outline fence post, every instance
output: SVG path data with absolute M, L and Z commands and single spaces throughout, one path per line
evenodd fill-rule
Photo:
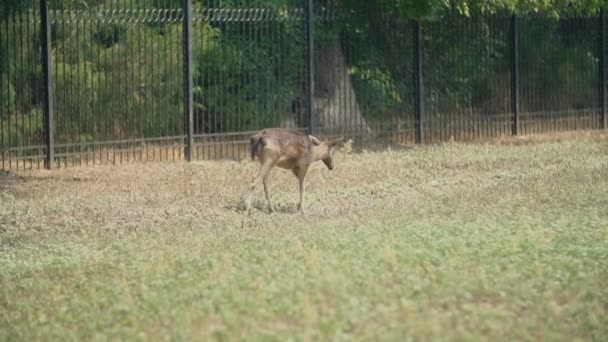
M 519 101 L 519 66 L 518 59 L 519 55 L 518 46 L 518 31 L 517 18 L 515 14 L 512 14 L 510 22 L 511 24 L 511 33 L 510 37 L 511 43 L 511 107 L 513 115 L 512 135 L 520 135 L 520 124 Z
M 186 137 L 184 154 L 187 161 L 192 161 L 193 155 L 193 86 L 192 63 L 192 5 L 191 0 L 183 0 L 183 10 L 184 14 L 183 19 L 183 58 L 184 68 L 183 72 L 184 84 L 184 128 Z
M 54 156 L 53 107 L 52 84 L 51 55 L 51 24 L 49 18 L 48 0 L 40 0 L 41 30 L 41 34 L 40 39 L 42 54 L 43 84 L 43 96 L 44 134 L 46 150 L 46 154 L 44 163 L 45 167 L 49 170 L 53 168 Z
M 605 88 L 605 60 L 606 48 L 605 44 L 606 39 L 605 34 L 605 15 L 604 8 L 601 7 L 599 17 L 599 40 L 600 38 L 599 47 L 599 76 L 598 74 L 599 82 L 599 103 L 600 107 L 601 127 L 603 129 L 607 129 L 608 125 L 606 113 Z
M 305 29 L 306 33 L 306 43 L 307 75 L 307 97 L 306 102 L 308 121 L 308 130 L 309 134 L 314 134 L 316 129 L 316 123 L 314 119 L 314 93 L 315 89 L 314 78 L 314 45 L 313 2 L 312 0 L 304 0 L 305 3 L 306 17 Z
M 415 20 L 413 23 L 413 59 L 415 100 L 416 129 L 415 130 L 417 144 L 422 144 L 425 140 L 425 122 L 424 99 L 423 70 L 422 59 L 423 59 L 422 52 L 422 29 L 419 21 Z

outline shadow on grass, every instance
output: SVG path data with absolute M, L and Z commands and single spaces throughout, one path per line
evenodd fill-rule
M 298 214 L 297 204 L 293 204 L 273 203 L 274 209 L 274 213 L 281 214 Z M 243 199 L 235 199 L 228 202 L 223 208 L 227 210 L 239 213 L 243 213 L 247 211 L 246 210 L 245 203 Z M 268 202 L 264 199 L 256 199 L 252 200 L 251 207 L 250 211 L 256 211 L 261 212 L 267 214 L 272 214 L 269 209 Z

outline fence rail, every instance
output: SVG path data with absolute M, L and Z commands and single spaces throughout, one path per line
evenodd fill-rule
M 153 160 L 191 160 L 247 157 L 248 137 L 263 127 L 283 126 L 329 136 L 342 135 L 353 139 L 357 145 L 429 143 L 451 140 L 479 140 L 511 135 L 583 129 L 606 129 L 605 72 L 606 34 L 604 11 L 586 16 L 501 15 L 466 17 L 448 13 L 439 18 L 415 21 L 401 19 L 386 11 L 371 15 L 340 7 L 331 1 L 288 0 L 279 6 L 260 6 L 261 1 L 235 1 L 220 8 L 215 2 L 111 0 L 78 3 L 61 0 L 32 0 L 0 3 L 0 168 L 5 170 Z

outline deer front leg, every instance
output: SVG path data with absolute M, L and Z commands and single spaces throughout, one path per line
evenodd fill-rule
M 298 211 L 302 213 L 304 212 L 303 205 L 303 201 L 304 185 L 304 181 L 303 177 L 301 178 L 299 178 L 299 184 L 300 196 L 300 200 L 298 206 Z
M 298 206 L 298 211 L 301 213 L 305 212 L 304 211 L 303 204 L 304 182 L 305 177 L 307 172 L 307 168 L 301 167 L 292 170 L 294 174 L 297 178 L 298 176 L 300 195 L 300 200 Z

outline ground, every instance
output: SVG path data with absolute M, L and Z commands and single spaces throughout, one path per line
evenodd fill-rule
M 330 172 L 319 162 L 307 176 L 306 215 L 296 213 L 297 181 L 289 171 L 273 169 L 272 194 L 278 212 L 269 216 L 261 187 L 256 193 L 255 210 L 245 214 L 241 197 L 257 168 L 257 162 L 156 163 L 72 168 L 3 174 L 0 179 L 0 340 L 178 339 L 183 340 L 229 339 L 284 340 L 288 337 L 304 340 L 437 340 L 604 340 L 608 332 L 608 134 L 594 134 L 523 138 L 479 144 L 451 143 L 389 151 L 350 153 L 348 146 L 336 155 L 336 169 Z

